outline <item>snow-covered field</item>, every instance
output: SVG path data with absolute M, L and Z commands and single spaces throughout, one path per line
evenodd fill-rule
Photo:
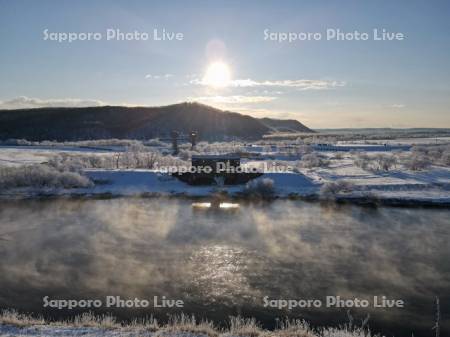
M 349 142 L 340 142 L 340 144 L 365 143 L 368 144 L 378 144 L 382 145 L 386 144 L 393 145 L 427 145 L 446 144 L 450 143 L 450 137 L 429 137 L 427 138 L 405 138 L 389 139 L 385 139 L 365 141 L 362 140 L 357 142 L 353 141 Z
M 45 163 L 55 156 L 67 153 L 74 155 L 103 155 L 107 156 L 112 154 L 112 149 L 98 149 L 67 146 L 53 146 L 55 147 L 47 146 L 0 146 L 0 166 L 18 166 L 28 164 L 36 164 Z
M 389 140 L 389 146 L 379 140 L 371 145 L 356 141 L 346 143 L 305 145 L 294 142 L 280 142 L 276 144 L 252 144 L 220 143 L 201 145 L 202 153 L 222 153 L 237 149 L 248 154 L 242 160 L 242 167 L 260 166 L 264 163 L 271 163 L 278 167 L 290 168 L 289 172 L 267 171 L 260 179 L 268 178 L 273 181 L 274 195 L 280 197 L 321 197 L 327 184 L 346 182 L 346 188 L 338 190 L 336 196 L 347 198 L 391 199 L 445 203 L 450 203 L 450 168 L 448 164 L 449 138 L 439 138 L 439 147 L 419 152 L 412 147 L 413 143 L 425 146 L 436 146 L 437 138 L 404 138 L 396 140 Z M 165 147 L 153 148 L 147 147 L 129 148 L 117 146 L 113 147 L 89 147 L 72 145 L 49 146 L 0 146 L 0 167 L 22 167 L 26 165 L 52 164 L 56 170 L 62 171 L 68 166 L 86 176 L 94 183 L 90 186 L 72 188 L 65 186 L 61 189 L 56 184 L 30 187 L 20 185 L 16 188 L 2 188 L 1 182 L 2 176 L 0 171 L 0 195 L 4 197 L 43 195 L 132 195 L 207 196 L 219 190 L 233 196 L 239 196 L 244 190 L 246 186 L 191 186 L 155 168 L 155 162 L 162 161 L 168 165 L 175 163 L 188 164 L 190 155 L 196 153 L 185 146 L 177 157 L 160 152 Z M 392 158 L 392 163 L 382 169 L 357 165 L 358 156 L 362 153 L 367 157 L 363 160 L 375 163 L 378 158 Z M 429 162 L 418 169 L 408 164 L 408 158 L 417 159 L 417 153 L 422 154 L 427 152 L 439 159 L 432 161 L 426 157 Z
M 352 183 L 351 193 L 347 193 L 349 197 L 368 196 L 374 197 L 380 199 L 405 199 L 410 200 L 450 202 L 450 167 L 431 166 L 425 170 L 417 171 L 408 170 L 402 167 L 395 167 L 387 171 L 373 171 L 365 170 L 355 165 L 351 154 L 344 154 L 341 159 L 330 159 L 330 164 L 326 167 L 312 168 L 299 168 L 300 172 L 310 179 L 314 184 L 324 184 L 342 180 Z M 328 154 L 331 158 L 333 154 Z

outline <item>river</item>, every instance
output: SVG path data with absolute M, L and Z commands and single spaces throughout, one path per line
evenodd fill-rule
M 369 315 L 368 326 L 375 332 L 398 336 L 431 336 L 435 318 L 435 297 L 440 296 L 442 335 L 449 334 L 450 294 L 450 210 L 434 209 L 354 206 L 283 200 L 259 203 L 241 203 L 238 208 L 192 207 L 192 200 L 182 199 L 118 198 L 114 199 L 64 199 L 3 201 L 0 207 L 0 308 L 13 308 L 26 312 L 39 313 L 54 319 L 72 316 L 84 309 L 58 309 L 44 306 L 44 299 L 99 299 L 102 307 L 88 309 L 98 313 L 109 312 L 123 319 L 152 314 L 163 321 L 171 314 L 184 312 L 223 323 L 231 315 L 254 316 L 267 328 L 273 328 L 277 317 L 303 318 L 317 326 L 347 324 L 351 315 L 356 326 Z M 118 296 L 122 299 L 149 299 L 150 306 L 126 308 L 105 307 L 106 296 Z M 339 297 L 351 303 L 364 299 L 370 303 L 366 308 L 327 306 L 327 299 Z M 316 301 L 320 306 L 285 308 L 279 309 L 272 306 L 278 300 L 291 300 L 298 305 L 304 300 Z M 403 307 L 374 308 L 374 296 L 403 302 Z M 182 300 L 183 308 L 153 308 L 155 295 L 160 305 L 164 299 Z

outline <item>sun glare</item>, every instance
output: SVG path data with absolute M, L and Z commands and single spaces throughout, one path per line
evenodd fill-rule
M 224 87 L 230 84 L 231 78 L 231 73 L 229 67 L 226 63 L 220 62 L 214 62 L 209 65 L 203 78 L 203 82 L 208 85 L 215 87 Z

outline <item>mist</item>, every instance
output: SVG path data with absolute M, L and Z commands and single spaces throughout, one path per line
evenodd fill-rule
M 225 314 L 249 314 L 267 322 L 283 316 L 307 317 L 314 323 L 320 316 L 328 324 L 345 323 L 347 310 L 322 308 L 287 311 L 263 308 L 263 296 L 278 299 L 323 299 L 330 294 L 350 298 L 370 298 L 383 295 L 407 301 L 404 309 L 367 309 L 355 311 L 361 316 L 371 313 L 374 326 L 381 325 L 393 329 L 411 319 L 419 330 L 433 324 L 433 297 L 440 294 L 443 304 L 449 301 L 450 272 L 447 267 L 450 258 L 448 209 L 371 208 L 347 205 L 343 206 L 282 200 L 264 203 L 242 203 L 237 210 L 195 210 L 188 199 L 125 199 L 89 200 L 70 199 L 7 201 L 0 206 L 0 306 L 47 314 L 58 317 L 70 314 L 66 312 L 46 312 L 42 307 L 42 297 L 47 296 L 60 299 L 77 298 L 101 298 L 111 295 L 127 298 L 152 298 L 158 296 L 183 300 L 185 304 L 183 311 L 219 320 Z M 114 314 L 125 317 L 130 315 L 122 310 Z M 150 314 L 142 309 L 138 314 Z

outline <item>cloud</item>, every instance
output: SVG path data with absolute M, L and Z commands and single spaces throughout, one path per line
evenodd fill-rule
M 195 73 L 191 73 L 193 74 L 186 74 L 185 77 L 190 79 L 194 79 L 198 77 L 199 75 Z
M 166 74 L 159 75 L 157 74 L 149 74 L 145 75 L 145 79 L 156 79 L 154 80 L 162 79 L 166 79 L 166 80 L 174 76 L 173 74 L 168 73 Z
M 192 97 L 187 98 L 193 101 L 199 101 L 207 103 L 237 104 L 254 103 L 268 102 L 272 101 L 276 99 L 276 97 L 268 96 L 251 96 L 234 95 L 230 96 L 214 96 Z
M 392 104 L 391 107 L 393 108 L 402 109 L 400 108 L 404 108 L 407 106 L 403 104 Z
M 101 106 L 108 105 L 104 102 L 99 100 L 81 99 L 68 98 L 56 99 L 48 99 L 30 98 L 25 96 L 21 96 L 8 100 L 4 101 L 0 101 L 0 109 L 23 109 L 30 108 L 53 107 L 82 107 L 97 106 Z
M 308 122 L 309 118 L 301 112 L 297 111 L 293 111 L 273 109 L 256 108 L 250 107 L 235 107 L 232 111 L 237 112 L 244 114 L 253 116 L 259 118 L 265 117 L 283 119 L 293 119 L 298 120 L 304 122 Z
M 318 90 L 329 89 L 337 87 L 342 87 L 346 85 L 346 83 L 342 81 L 315 80 L 307 79 L 289 80 L 261 81 L 257 81 L 250 79 L 238 79 L 232 80 L 228 83 L 228 86 L 235 87 L 267 87 L 290 88 L 294 88 L 300 90 Z M 190 81 L 191 84 L 198 85 L 209 85 L 202 79 L 197 78 Z

